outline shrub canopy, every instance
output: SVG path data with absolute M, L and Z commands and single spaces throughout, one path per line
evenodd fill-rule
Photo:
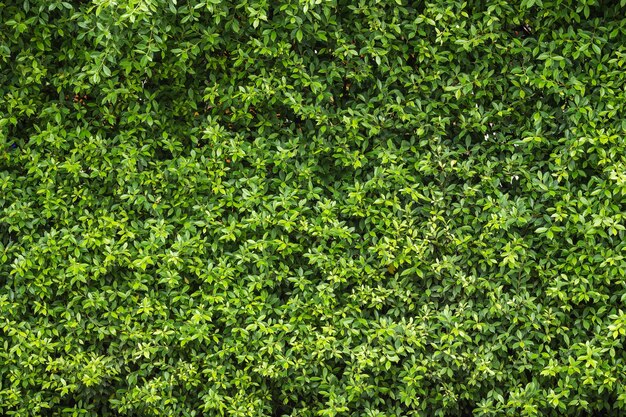
M 625 333 L 626 89 L 626 1 L 590 0 L 455 1 L 359 0 L 128 0 L 2 0 L 0 14 L 0 413 L 9 416 L 470 416 L 579 416 L 626 411 Z

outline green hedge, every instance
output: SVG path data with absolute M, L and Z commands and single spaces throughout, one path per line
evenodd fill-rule
M 626 1 L 592 0 L 453 1 L 361 0 L 67 0 L 0 0 L 0 414 L 8 416 L 558 416 L 623 415 L 626 411 L 625 216 L 626 206 Z

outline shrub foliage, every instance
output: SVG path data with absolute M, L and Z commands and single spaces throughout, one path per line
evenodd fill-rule
M 551 416 L 618 415 L 626 409 L 625 335 L 626 87 L 626 1 L 592 0 L 453 1 L 361 0 L 72 0 L 1 0 L 0 17 L 0 413 L 9 416 Z

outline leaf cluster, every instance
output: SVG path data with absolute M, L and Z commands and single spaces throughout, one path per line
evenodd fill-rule
M 448 1 L 366 0 L 92 0 L 0 0 L 0 414 L 10 416 L 444 416 L 563 416 L 620 415 L 626 408 L 625 226 L 626 198 L 626 2 L 595 0 Z

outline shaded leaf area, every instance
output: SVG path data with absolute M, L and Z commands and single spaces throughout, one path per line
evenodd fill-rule
M 0 414 L 10 416 L 594 416 L 621 415 L 626 407 L 624 338 L 626 333 L 625 237 L 626 25 L 624 3 L 601 0 L 443 1 L 370 0 L 234 1 L 211 0 L 55 1 L 26 0 L 0 3 Z

